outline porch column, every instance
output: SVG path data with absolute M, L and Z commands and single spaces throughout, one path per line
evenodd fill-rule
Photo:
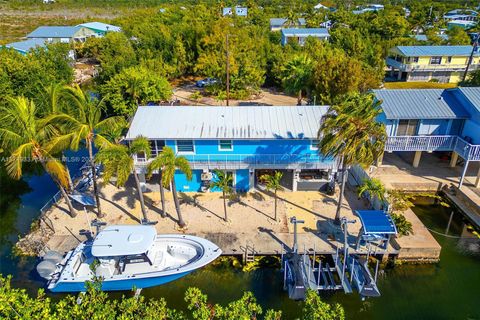
M 400 70 L 399 69 L 398 74 L 397 80 L 401 80 L 402 78 L 402 71 Z
M 292 191 L 297 191 L 297 185 L 298 183 L 300 170 L 299 169 L 295 169 L 293 172 L 293 178 L 292 187 Z
M 422 153 L 422 151 L 416 151 L 415 154 L 413 162 L 413 167 L 416 168 L 419 166 L 420 161 Z
M 462 187 L 466 173 L 468 168 L 469 162 L 469 160 L 466 160 L 465 163 L 462 173 L 462 174 L 460 178 L 459 186 L 458 188 L 460 189 Z
M 480 164 L 479 167 L 475 183 L 475 187 L 479 188 L 480 186 Z
M 453 150 L 450 162 L 450 167 L 455 167 L 458 159 L 458 153 L 457 153 L 454 151 Z
M 382 154 L 377 158 L 377 167 L 380 167 L 381 166 L 383 162 L 384 152 L 380 153 Z
M 249 169 L 249 191 L 255 188 L 255 170 L 253 169 Z

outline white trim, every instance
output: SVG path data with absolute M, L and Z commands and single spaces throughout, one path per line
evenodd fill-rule
M 218 151 L 232 151 L 234 150 L 233 141 L 232 139 L 219 139 L 218 142 Z M 230 141 L 231 147 L 232 148 L 226 149 L 222 149 L 221 146 L 221 141 Z
M 191 139 L 176 139 L 175 142 L 175 149 L 177 154 L 182 155 L 190 155 L 195 154 L 196 149 L 195 146 L 195 140 Z M 192 141 L 193 151 L 180 151 L 178 150 L 178 146 L 177 142 L 180 141 Z
M 317 151 L 318 149 L 318 145 L 315 144 L 314 146 L 314 142 L 320 143 L 318 142 L 321 140 L 317 139 L 310 139 L 310 150 Z

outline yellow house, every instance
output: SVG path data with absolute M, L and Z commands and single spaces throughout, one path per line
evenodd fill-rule
M 425 82 L 433 80 L 444 83 L 456 83 L 462 80 L 464 74 L 473 49 L 473 46 L 398 46 L 390 49 L 386 64 L 390 69 L 392 76 L 396 76 L 398 80 L 409 81 L 421 81 Z M 470 72 L 480 68 L 480 52 L 477 50 L 474 54 L 468 71 Z

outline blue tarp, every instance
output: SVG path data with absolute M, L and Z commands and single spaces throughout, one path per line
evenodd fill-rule
M 392 219 L 388 213 L 384 211 L 380 210 L 355 210 L 360 219 L 364 230 L 364 234 L 368 235 L 379 234 L 396 234 L 397 232 L 395 225 Z

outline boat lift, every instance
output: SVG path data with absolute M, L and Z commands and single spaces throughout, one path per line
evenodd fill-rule
M 368 248 L 367 257 L 349 253 L 348 238 L 348 225 L 357 222 L 353 220 L 349 220 L 343 216 L 341 220 L 341 225 L 344 235 L 344 242 L 342 250 L 338 247 L 330 262 L 320 260 L 317 263 L 315 247 L 311 256 L 304 248 L 303 254 L 298 254 L 297 231 L 297 224 L 305 222 L 294 217 L 290 221 L 294 226 L 294 242 L 292 251 L 284 255 L 282 245 L 282 264 L 284 275 L 284 289 L 288 291 L 289 297 L 294 300 L 303 300 L 307 289 L 318 291 L 325 291 L 342 290 L 347 294 L 353 292 L 352 288 L 356 289 L 364 301 L 365 297 L 379 297 L 380 293 L 376 284 L 377 280 L 379 261 L 377 263 L 373 277 L 368 266 L 368 259 L 370 252 L 371 242 L 381 240 L 387 245 L 391 235 L 397 232 L 395 226 L 388 213 L 381 211 L 365 210 L 356 212 L 362 224 L 362 229 L 358 237 L 357 246 L 362 242 L 366 243 Z

